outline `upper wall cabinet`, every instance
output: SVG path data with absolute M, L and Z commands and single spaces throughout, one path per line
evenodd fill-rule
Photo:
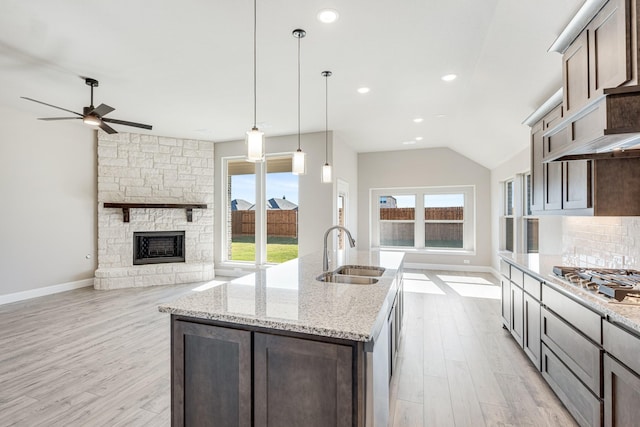
M 563 78 L 565 115 L 574 114 L 587 105 L 589 101 L 602 95 L 605 88 L 615 88 L 632 80 L 631 27 L 630 0 L 610 0 L 600 11 L 581 34 L 573 41 L 563 55 Z

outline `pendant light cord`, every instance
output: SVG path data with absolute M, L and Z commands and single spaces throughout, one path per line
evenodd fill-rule
M 254 28 L 253 41 L 254 45 L 253 60 L 254 82 L 253 80 L 254 98 L 254 128 L 257 128 L 257 88 L 256 90 L 257 85 L 256 80 L 257 82 L 257 53 L 256 55 L 257 47 L 257 39 L 256 35 L 257 31 L 257 0 L 254 0 Z
M 325 164 L 328 164 L 328 79 L 329 75 L 327 74 L 325 77 Z
M 301 81 L 300 60 L 300 45 L 301 37 L 298 37 L 298 89 L 298 124 L 298 151 L 300 151 L 301 150 L 300 145 L 300 121 L 301 123 L 300 116 L 300 101 L 301 95 L 300 97 L 301 87 Z

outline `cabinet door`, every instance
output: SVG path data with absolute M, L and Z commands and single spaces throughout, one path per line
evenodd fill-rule
M 605 355 L 604 362 L 604 410 L 605 426 L 609 427 L 620 426 L 618 427 L 636 425 L 640 419 L 640 377 L 608 355 Z
M 531 211 L 542 211 L 544 208 L 544 183 L 543 156 L 544 144 L 542 135 L 543 133 L 543 126 L 541 122 L 533 126 L 531 133 L 531 183 L 532 187 L 531 200 Z
M 523 297 L 523 289 L 512 283 L 511 284 L 511 333 L 521 347 L 523 346 L 524 325 L 523 312 L 524 314 Z
M 573 42 L 565 52 L 562 59 L 563 63 L 563 82 L 564 94 L 563 92 L 565 112 L 568 115 L 577 111 L 586 104 L 590 97 L 589 82 L 589 58 L 588 31 L 583 31 L 579 37 Z
M 541 369 L 540 362 L 541 335 L 540 303 L 532 297 L 526 293 L 524 293 L 523 301 L 524 303 L 524 328 L 523 347 L 525 352 L 539 371 Z
M 255 426 L 304 426 L 313 427 L 336 426 L 353 426 L 353 403 L 352 348 L 348 346 L 259 333 L 254 333 L 254 408 Z
M 631 79 L 631 39 L 630 35 L 631 29 L 627 22 L 630 22 L 630 0 L 610 0 L 586 28 L 589 33 L 590 71 L 590 91 L 592 96 L 602 94 L 604 88 L 614 88 L 623 84 Z
M 562 162 L 551 162 L 543 164 L 545 175 L 544 199 L 545 197 L 544 210 L 558 210 L 562 209 Z
M 172 341 L 172 426 L 204 426 L 223 425 L 250 426 L 252 401 L 251 386 L 251 332 L 243 331 L 176 320 L 173 322 Z
M 511 331 L 511 293 L 510 280 L 501 277 L 501 288 L 502 292 L 501 299 L 501 313 L 503 325 L 507 330 Z
M 571 161 L 563 162 L 563 182 L 564 186 L 563 197 L 563 209 L 584 209 L 592 207 L 592 179 L 591 175 L 592 165 L 591 161 L 587 160 Z

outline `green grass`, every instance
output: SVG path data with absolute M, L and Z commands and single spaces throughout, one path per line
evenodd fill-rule
M 281 263 L 298 257 L 298 248 L 297 244 L 283 244 L 267 243 L 267 262 L 274 263 Z M 236 261 L 255 261 L 255 244 L 250 242 L 232 242 L 232 247 L 231 260 Z

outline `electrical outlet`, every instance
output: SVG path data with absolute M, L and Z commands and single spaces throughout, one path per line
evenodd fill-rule
M 470 264 L 470 260 L 466 259 L 462 261 L 464 262 L 462 263 L 466 264 Z

